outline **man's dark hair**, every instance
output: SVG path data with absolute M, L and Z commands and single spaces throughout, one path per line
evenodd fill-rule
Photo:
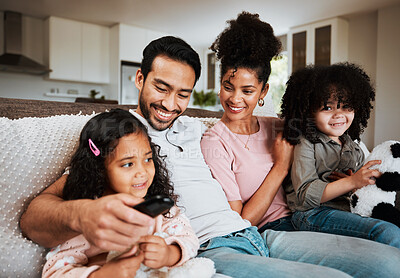
M 190 45 L 181 39 L 176 37 L 170 36 L 165 36 L 158 39 L 154 40 L 149 44 L 146 47 L 143 51 L 143 57 L 141 65 L 141 71 L 144 77 L 144 80 L 146 80 L 148 74 L 151 70 L 154 59 L 158 56 L 165 56 L 173 60 L 185 63 L 192 67 L 195 72 L 195 83 L 197 82 L 200 76 L 201 72 L 201 64 L 199 56 L 196 51 L 192 49 Z

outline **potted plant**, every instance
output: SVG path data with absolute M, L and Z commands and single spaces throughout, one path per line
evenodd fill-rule
M 216 105 L 217 101 L 217 94 L 212 90 L 208 92 L 205 93 L 203 90 L 199 91 L 194 90 L 193 92 L 193 96 L 194 102 L 193 100 L 193 105 L 198 105 L 201 107 L 208 106 L 212 106 Z

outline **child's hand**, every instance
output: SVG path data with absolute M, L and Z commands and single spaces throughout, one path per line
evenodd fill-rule
M 381 174 L 378 170 L 368 169 L 373 166 L 381 163 L 381 161 L 379 160 L 373 160 L 368 162 L 354 174 L 352 176 L 348 177 L 352 182 L 356 190 L 370 184 L 374 184 L 375 182 L 376 181 L 372 178 L 376 178 L 380 176 Z
M 181 255 L 181 251 L 179 247 L 175 245 L 167 245 L 165 241 L 162 237 L 151 235 L 147 236 L 143 236 L 139 241 L 139 246 L 140 250 L 144 253 L 144 259 L 143 264 L 149 267 L 154 268 L 160 268 L 164 266 L 172 266 L 176 264 L 180 259 Z
M 89 278 L 106 278 L 113 277 L 126 278 L 130 278 L 135 277 L 136 273 L 144 259 L 144 255 L 143 252 L 139 252 L 136 256 L 132 256 L 125 258 L 118 259 L 112 260 L 103 265 L 101 268 L 94 272 L 89 275 Z
M 339 180 L 343 178 L 345 178 L 349 176 L 352 176 L 354 174 L 352 169 L 348 169 L 345 173 L 337 172 L 333 171 L 328 177 L 330 180 L 334 181 Z

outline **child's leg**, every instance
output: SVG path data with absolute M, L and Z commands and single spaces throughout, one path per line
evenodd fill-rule
M 400 248 L 400 228 L 393 224 L 388 222 L 372 218 L 364 217 L 348 212 L 322 206 L 314 209 L 303 212 L 295 212 L 292 217 L 293 224 L 298 230 L 305 231 L 311 231 L 337 234 L 368 239 Z
M 291 216 L 284 217 L 272 222 L 266 223 L 265 225 L 258 229 L 258 232 L 261 233 L 268 229 L 274 230 L 277 231 L 294 231 L 296 230 L 293 225 L 291 221 L 292 216 L 290 215 Z

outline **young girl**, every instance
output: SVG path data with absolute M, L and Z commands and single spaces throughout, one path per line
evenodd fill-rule
M 168 174 L 163 161 L 159 156 L 159 147 L 152 143 L 145 126 L 130 113 L 120 109 L 115 109 L 108 112 L 104 112 L 94 117 L 86 124 L 81 132 L 79 146 L 72 159 L 71 166 L 63 192 L 63 196 L 65 200 L 84 199 L 95 199 L 109 194 L 122 193 L 130 194 L 138 198 L 146 198 L 156 195 L 162 195 L 167 196 L 176 201 L 177 197 L 174 193 Z M 134 277 L 140 263 L 152 268 L 168 267 L 181 265 L 191 257 L 195 257 L 198 247 L 198 239 L 191 228 L 188 219 L 181 214 L 176 206 L 165 214 L 156 218 L 156 223 L 154 229 L 155 234 L 142 237 L 137 244 L 126 253 L 115 259 L 106 262 L 107 253 L 90 245 L 82 234 L 58 246 L 47 255 L 48 260 L 44 266 L 43 277 L 57 277 L 65 275 L 69 277 Z
M 289 207 L 294 211 L 292 222 L 297 230 L 304 230 L 331 233 L 369 239 L 394 246 L 400 248 L 400 229 L 391 223 L 371 218 L 364 218 L 358 215 L 350 213 L 349 200 L 348 198 L 352 191 L 374 182 L 373 178 L 379 176 L 379 171 L 368 169 L 373 165 L 379 164 L 381 161 L 372 161 L 363 166 L 364 156 L 362 149 L 353 140 L 360 140 L 360 136 L 367 124 L 375 94 L 367 74 L 360 68 L 354 64 L 345 63 L 329 66 L 311 66 L 296 72 L 290 77 L 286 91 L 283 97 L 282 110 L 282 116 L 285 120 L 283 136 L 290 142 L 295 145 L 294 156 L 291 172 L 291 181 L 285 185 Z

